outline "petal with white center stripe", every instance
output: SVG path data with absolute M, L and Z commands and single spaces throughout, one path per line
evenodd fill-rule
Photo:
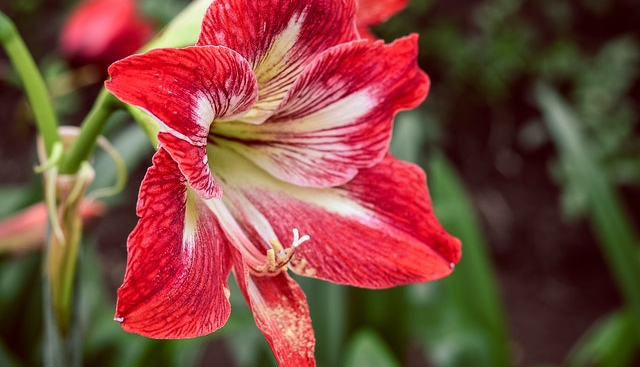
M 423 172 L 418 167 L 387 156 L 376 166 L 361 170 L 352 181 L 339 187 L 322 189 L 300 187 L 277 180 L 238 154 L 216 147 L 210 147 L 211 155 L 216 157 L 215 172 L 224 183 L 225 195 L 242 196 L 258 210 L 284 245 L 288 243 L 294 227 L 311 238 L 296 248 L 288 268 L 299 274 L 327 280 L 338 283 L 370 288 L 379 288 L 437 279 L 449 274 L 460 258 L 460 242 L 443 229 L 433 212 Z M 236 218 L 240 222 L 248 219 Z
M 385 46 L 382 42 L 360 41 L 339 45 L 323 53 L 305 69 L 285 98 L 277 113 L 264 123 L 258 126 L 236 122 L 220 123 L 212 129 L 220 144 L 235 150 L 260 166 L 279 179 L 301 186 L 316 187 L 329 187 L 344 184 L 353 178 L 361 168 L 371 167 L 379 162 L 387 154 L 394 114 L 401 110 L 415 107 L 426 97 L 429 86 L 429 78 L 417 67 L 417 36 L 413 35 Z
M 316 1 L 294 0 L 262 0 L 258 1 L 227 0 L 213 2 L 205 15 L 198 45 L 221 45 L 237 51 L 249 61 L 255 71 L 259 85 L 259 101 L 249 113 L 242 117 L 242 121 L 249 123 L 262 123 L 273 113 L 288 90 L 307 63 L 320 53 L 332 46 L 356 39 L 357 35 L 354 19 L 355 13 L 355 0 L 331 0 Z
M 189 47 L 182 49 L 161 49 L 153 50 L 141 55 L 134 55 L 113 64 L 109 68 L 110 79 L 105 84 L 106 88 L 122 101 L 141 108 L 154 117 L 161 127 L 160 142 L 178 164 L 192 186 L 205 198 L 219 197 L 221 193 L 210 172 L 206 163 L 205 147 L 211 126 L 215 119 L 223 120 L 235 118 L 244 114 L 251 108 L 257 99 L 257 83 L 250 65 L 239 54 L 224 47 Z
M 266 338 L 280 367 L 297 367 L 304 366 L 312 367 L 316 365 L 314 355 L 315 339 L 305 295 L 300 287 L 285 271 L 273 276 L 257 276 L 251 275 L 240 254 L 236 253 L 234 264 L 234 274 L 238 284 L 254 316 L 255 322 Z
M 119 288 L 115 317 L 127 331 L 154 338 L 186 338 L 209 334 L 224 325 L 230 314 L 229 291 L 226 283 L 231 267 L 231 254 L 227 253 L 228 244 L 213 215 L 194 191 L 190 189 L 175 163 L 163 148 L 154 155 L 154 164 L 148 171 L 141 186 L 137 211 L 140 218 L 128 241 L 128 252 L 127 269 L 123 285 Z

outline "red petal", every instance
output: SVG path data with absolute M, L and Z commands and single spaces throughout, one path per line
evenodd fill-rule
M 250 202 L 253 210 L 261 213 L 262 227 L 268 227 L 285 247 L 291 247 L 292 228 L 297 228 L 302 235 L 308 234 L 312 238 L 298 247 L 289 267 L 298 274 L 327 280 L 338 283 L 370 288 L 381 288 L 404 284 L 434 280 L 448 275 L 460 258 L 460 242 L 445 232 L 433 212 L 423 172 L 417 166 L 397 160 L 389 156 L 371 169 L 362 169 L 352 181 L 340 187 L 321 189 L 299 187 L 277 180 L 236 154 L 217 148 L 214 152 L 216 173 L 225 184 L 227 203 L 232 206 L 236 203 Z M 255 228 L 254 222 L 257 215 L 245 216 L 242 207 L 238 209 L 231 207 L 231 212 L 240 213 L 235 219 L 246 228 Z M 252 234 L 258 244 L 265 240 Z M 241 195 L 244 200 L 236 200 Z
M 112 64 L 109 70 L 112 79 L 105 83 L 107 89 L 124 102 L 140 107 L 156 118 L 166 133 L 159 136 L 160 141 L 179 164 L 189 182 L 205 198 L 214 197 L 220 193 L 209 172 L 204 172 L 206 164 L 193 165 L 192 158 L 206 156 L 205 148 L 211 125 L 214 119 L 227 119 L 243 114 L 252 106 L 257 97 L 257 84 L 249 64 L 238 54 L 224 47 L 189 47 L 182 49 L 163 49 L 153 50 L 145 54 L 133 56 Z M 173 140 L 168 134 L 191 145 L 190 148 Z M 200 152 L 183 153 L 183 149 L 200 149 Z
M 357 38 L 354 20 L 355 12 L 355 1 L 332 0 L 322 1 L 290 0 L 263 0 L 257 1 L 229 0 L 214 2 L 205 15 L 198 45 L 223 45 L 238 52 L 246 58 L 252 65 L 260 85 L 260 100 L 250 115 L 243 117 L 243 121 L 252 122 L 262 122 L 275 110 L 286 91 L 301 72 L 305 64 L 316 55 L 334 45 Z
M 312 367 L 316 365 L 314 355 L 315 339 L 305 295 L 299 286 L 286 272 L 282 272 L 277 275 L 260 277 L 250 275 L 247 268 L 242 262 L 242 258 L 237 252 L 234 271 L 237 282 L 254 316 L 255 322 L 264 335 L 271 347 L 279 367 Z
M 193 192 L 189 190 L 177 166 L 163 148 L 154 155 L 154 166 L 149 169 L 141 186 L 138 204 L 138 214 L 141 218 L 128 240 L 128 254 L 127 268 L 123 285 L 119 289 L 115 316 L 125 330 L 154 338 L 185 338 L 208 334 L 223 326 L 229 316 L 230 310 L 226 281 L 230 271 L 231 263 L 225 240 L 214 216 Z
M 368 26 L 361 25 L 359 24 L 357 28 L 359 36 L 363 39 L 374 40 L 379 39 L 370 31 Z
M 376 25 L 385 21 L 393 15 L 407 6 L 407 0 L 358 0 L 358 9 L 356 17 L 356 21 L 358 25 L 362 25 L 369 26 Z
M 429 78 L 417 67 L 417 35 L 400 39 L 388 46 L 380 42 L 360 41 L 336 46 L 316 58 L 303 72 L 285 98 L 277 113 L 265 123 L 256 126 L 238 123 L 232 124 L 220 124 L 220 135 L 232 137 L 227 144 L 279 179 L 301 186 L 324 187 L 340 185 L 352 179 L 360 168 L 370 167 L 380 161 L 387 153 L 394 115 L 398 110 L 416 107 L 426 97 L 429 86 Z M 252 140 L 247 142 L 241 140 L 250 133 Z
M 359 214 L 323 213 L 321 209 L 309 207 L 306 212 L 297 215 L 314 218 L 312 222 L 306 223 L 310 228 L 300 226 L 301 231 L 309 234 L 313 243 L 301 246 L 292 260 L 292 269 L 300 274 L 342 283 L 371 288 L 381 288 L 410 283 L 422 282 L 437 279 L 448 275 L 460 258 L 460 241 L 445 232 L 435 216 L 426 187 L 425 175 L 418 167 L 395 159 L 389 156 L 375 167 L 361 171 L 353 180 L 341 188 L 347 200 L 353 200 L 369 212 L 369 217 Z
M 180 170 L 190 181 L 191 187 L 197 191 L 205 198 L 220 198 L 222 195 L 222 189 L 212 176 L 208 162 L 206 146 L 194 146 L 184 140 L 177 138 L 169 133 L 160 132 L 158 136 L 161 147 L 171 154 L 172 158 L 177 162 Z

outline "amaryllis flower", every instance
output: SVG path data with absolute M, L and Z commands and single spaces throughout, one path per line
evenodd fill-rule
M 376 38 L 369 30 L 370 27 L 383 23 L 385 21 L 393 15 L 406 7 L 408 0 L 357 0 L 358 4 L 358 9 L 356 19 L 358 30 L 361 38 L 376 39 Z
M 433 214 L 423 172 L 416 166 L 396 160 L 388 152 L 393 116 L 399 110 L 415 107 L 427 96 L 429 78 L 416 66 L 417 36 L 405 37 L 390 44 L 359 39 L 354 21 L 356 0 L 217 0 L 207 10 L 197 45 L 180 49 L 159 49 L 126 58 L 110 66 L 107 88 L 121 100 L 146 110 L 161 125 L 158 150 L 141 186 L 137 210 L 140 220 L 128 239 L 129 256 L 123 285 L 119 290 L 115 316 L 125 330 L 156 338 L 187 338 L 210 333 L 223 326 L 230 314 L 228 276 L 232 271 L 258 325 L 271 346 L 280 366 L 314 366 L 314 336 L 304 293 L 288 272 L 366 288 L 381 288 L 436 279 L 448 275 L 460 256 L 460 242 L 446 233 Z
M 71 14 L 65 24 L 60 37 L 60 47 L 65 57 L 73 63 L 83 64 L 90 63 L 106 66 L 115 61 L 130 55 L 142 47 L 151 34 L 152 26 L 150 22 L 142 18 L 136 8 L 136 0 L 89 0 L 81 3 Z

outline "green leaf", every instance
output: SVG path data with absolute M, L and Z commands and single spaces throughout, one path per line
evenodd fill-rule
M 144 51 L 155 48 L 166 47 L 181 47 L 193 45 L 195 44 L 200 33 L 201 24 L 204 17 L 205 12 L 211 3 L 211 0 L 195 0 L 186 7 L 176 16 L 173 19 L 152 41 L 143 48 Z
M 160 130 L 159 124 L 147 113 L 137 107 L 130 105 L 126 105 L 127 110 L 140 126 L 143 130 L 147 136 L 148 140 L 151 142 L 152 146 L 156 147 L 158 142 L 157 137 Z
M 317 361 L 319 365 L 330 366 L 335 366 L 340 365 L 339 360 L 345 340 L 347 325 L 347 312 L 348 308 L 347 299 L 347 288 L 343 286 L 310 278 L 294 276 L 304 290 L 307 297 L 316 337 L 316 347 L 315 352 Z
M 566 365 L 570 367 L 586 367 L 593 366 L 624 367 L 632 365 L 634 352 L 639 345 L 632 326 L 633 324 L 628 313 L 618 311 L 595 323 L 581 338 L 576 344 L 570 353 L 567 359 Z
M 0 219 L 15 213 L 19 210 L 22 209 L 42 198 L 42 187 L 40 181 L 34 181 L 28 184 L 17 186 L 4 186 L 0 188 L 0 201 L 2 204 L 0 207 Z
M 368 330 L 362 330 L 355 334 L 352 338 L 347 349 L 344 367 L 400 367 L 400 365 L 396 360 L 386 344 L 375 332 Z
M 440 335 L 435 339 L 431 337 L 425 337 L 424 340 L 428 347 L 429 352 L 428 356 L 431 363 L 435 366 L 460 367 L 493 367 L 501 363 L 492 345 L 493 342 L 488 334 L 486 329 L 474 328 L 469 325 L 456 325 L 455 322 L 450 322 L 449 325 L 451 329 L 446 331 L 444 335 Z M 507 364 L 509 367 L 513 364 Z
M 625 297 L 631 318 L 635 326 L 636 336 L 640 337 L 640 262 L 638 256 L 638 247 L 640 241 L 629 218 L 629 216 L 613 186 L 607 179 L 603 168 L 598 163 L 592 153 L 592 148 L 580 129 L 581 125 L 578 118 L 570 107 L 555 91 L 546 85 L 541 84 L 535 89 L 537 101 L 544 114 L 544 120 L 559 151 L 559 157 L 568 174 L 569 184 L 577 186 L 585 193 L 591 222 L 611 271 L 621 292 Z
M 463 256 L 452 275 L 442 280 L 441 284 L 448 297 L 449 304 L 443 307 L 452 307 L 462 313 L 466 327 L 475 330 L 488 345 L 489 352 L 486 366 L 510 366 L 510 352 L 508 348 L 508 335 L 495 275 L 489 258 L 480 224 L 464 188 L 451 165 L 441 156 L 437 156 L 429 164 L 429 181 L 436 213 L 445 228 L 461 240 Z
M 58 131 L 58 123 L 48 90 L 43 78 L 31 54 L 26 46 L 13 22 L 0 10 L 0 43 L 4 48 L 24 87 L 29 103 L 31 104 L 39 134 L 42 136 L 46 155 L 50 155 L 54 144 L 61 140 Z

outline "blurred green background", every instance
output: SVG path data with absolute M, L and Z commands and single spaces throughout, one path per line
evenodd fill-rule
M 452 276 L 444 280 L 381 291 L 367 291 L 298 278 L 308 296 L 317 339 L 316 356 L 320 367 L 640 366 L 640 264 L 638 256 L 640 217 L 640 25 L 640 3 L 636 0 L 485 0 L 471 1 L 413 0 L 406 9 L 373 30 L 386 41 L 413 32 L 420 33 L 420 64 L 433 80 L 429 98 L 419 109 L 397 115 L 392 151 L 396 156 L 420 164 L 427 172 L 433 201 L 442 224 L 463 241 L 463 259 Z M 156 341 L 125 333 L 113 319 L 116 289 L 123 278 L 126 255 L 126 237 L 136 222 L 134 207 L 137 190 L 153 150 L 128 114 L 114 115 L 105 133 L 124 156 L 132 176 L 125 192 L 108 200 L 109 211 L 90 225 L 82 247 L 80 280 L 84 357 L 86 366 L 274 366 L 273 358 L 237 290 L 232 290 L 233 313 L 227 326 L 212 335 L 190 340 Z M 99 90 L 101 71 L 73 69 L 64 62 L 56 45 L 60 29 L 76 0 L 0 0 L 0 9 L 12 18 L 43 72 L 54 95 L 58 115 L 65 124 L 79 124 Z M 42 356 L 41 251 L 0 254 L 0 366 L 40 366 Z M 40 178 L 33 173 L 35 128 L 19 81 L 5 54 L 0 52 L 0 218 L 42 199 Z M 162 26 L 187 4 L 185 0 L 139 1 L 143 12 Z M 96 158 L 96 186 L 106 186 L 114 180 L 110 161 L 99 153 Z

